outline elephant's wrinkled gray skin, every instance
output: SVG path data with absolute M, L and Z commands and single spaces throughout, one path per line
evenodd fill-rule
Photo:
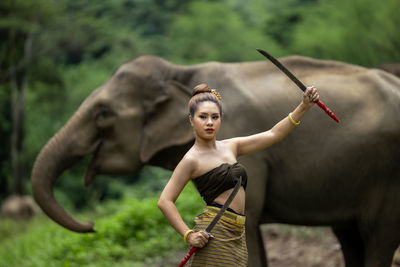
M 241 158 L 249 173 L 246 201 L 249 266 L 267 266 L 259 225 L 263 223 L 283 223 L 307 225 L 331 225 L 342 246 L 347 266 L 390 266 L 392 256 L 400 241 L 400 166 L 399 162 L 400 156 L 400 79 L 379 70 L 371 70 L 349 64 L 292 56 L 280 60 L 306 84 L 317 86 L 322 100 L 342 119 L 339 125 L 316 107 L 310 111 L 300 125 L 283 141 L 263 151 Z M 193 134 L 188 121 L 187 103 L 193 86 L 204 82 L 219 90 L 223 98 L 224 118 L 218 139 L 247 135 L 266 130 L 288 114 L 300 101 L 301 93 L 292 82 L 270 63 L 266 61 L 239 63 L 208 63 L 185 67 L 172 64 L 156 57 L 144 56 L 120 66 L 106 83 L 91 94 L 63 128 L 48 142 L 39 155 L 33 168 L 32 179 L 34 197 L 44 211 L 54 220 L 68 229 L 79 232 L 92 231 L 92 223 L 80 224 L 68 215 L 53 198 L 52 187 L 54 182 L 61 173 L 85 155 L 94 154 L 85 176 L 85 184 L 91 183 L 96 174 L 127 174 L 138 170 L 145 164 L 158 165 L 172 170 L 193 141 Z

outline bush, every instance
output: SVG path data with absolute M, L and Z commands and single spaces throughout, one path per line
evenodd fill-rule
M 96 220 L 95 228 L 98 233 L 88 234 L 77 234 L 64 229 L 43 217 L 36 218 L 34 222 L 24 231 L 21 226 L 20 232 L 0 243 L 0 256 L 2 260 L 0 266 L 109 266 L 142 266 L 157 258 L 164 257 L 175 251 L 186 247 L 181 238 L 169 224 L 157 207 L 158 196 L 147 197 L 142 199 L 127 197 L 120 201 L 109 202 L 108 209 L 118 207 L 117 213 Z M 193 219 L 202 209 L 203 203 L 191 182 L 186 186 L 176 204 L 183 218 L 189 225 L 193 227 Z M 83 215 L 78 215 L 82 221 Z M 1 229 L 5 224 L 0 224 Z M 12 231 L 19 231 L 13 228 Z

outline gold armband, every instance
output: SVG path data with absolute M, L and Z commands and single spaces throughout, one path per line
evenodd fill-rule
M 300 123 L 300 121 L 296 122 L 292 117 L 292 113 L 289 113 L 288 117 L 290 121 L 294 126 L 298 126 Z
M 187 240 L 187 238 L 190 233 L 194 233 L 194 230 L 190 229 L 186 231 L 184 235 L 184 242 L 187 243 L 188 243 Z

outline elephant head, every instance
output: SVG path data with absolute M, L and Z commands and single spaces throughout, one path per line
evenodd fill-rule
M 84 185 L 90 184 L 97 174 L 127 174 L 137 171 L 145 164 L 158 152 L 173 146 L 178 146 L 190 143 L 194 138 L 188 120 L 188 114 L 186 104 L 190 96 L 190 89 L 185 86 L 193 74 L 193 69 L 177 66 L 159 58 L 151 56 L 143 56 L 120 66 L 107 81 L 93 92 L 82 104 L 61 130 L 56 133 L 47 143 L 37 157 L 32 172 L 32 189 L 35 200 L 46 214 L 55 221 L 66 228 L 78 232 L 93 232 L 93 222 L 82 224 L 73 219 L 61 206 L 55 199 L 53 193 L 53 186 L 56 180 L 63 172 L 85 156 L 91 154 L 92 158 L 84 177 Z

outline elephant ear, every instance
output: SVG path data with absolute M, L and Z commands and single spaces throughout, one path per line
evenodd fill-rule
M 145 124 L 143 134 L 143 139 L 140 153 L 141 161 L 144 163 L 148 162 L 156 153 L 170 146 L 183 145 L 194 139 L 193 132 L 188 117 L 187 104 L 190 98 L 190 94 L 189 89 L 182 84 L 176 81 L 169 81 L 165 83 L 163 90 L 166 93 L 154 99 L 153 107 L 149 109 L 151 112 Z

